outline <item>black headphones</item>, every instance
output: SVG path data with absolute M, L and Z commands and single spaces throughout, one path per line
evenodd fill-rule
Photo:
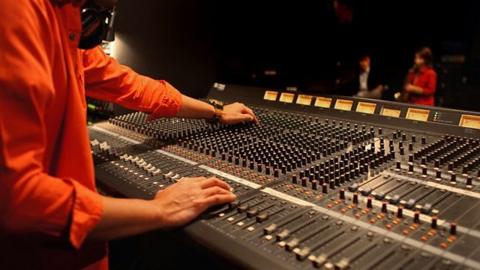
M 95 47 L 101 44 L 103 40 L 110 41 L 114 41 L 114 32 L 113 27 L 115 15 L 115 9 L 108 9 L 101 7 L 97 5 L 91 1 L 87 1 L 85 5 L 81 9 L 81 16 L 82 28 L 80 40 L 78 47 L 82 49 L 90 49 Z

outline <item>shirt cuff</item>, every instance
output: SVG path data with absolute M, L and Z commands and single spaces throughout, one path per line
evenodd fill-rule
M 103 203 L 101 195 L 87 188 L 76 181 L 72 181 L 75 191 L 75 197 L 74 201 L 69 235 L 69 239 L 72 245 L 77 249 L 79 249 L 87 236 L 100 220 L 103 212 Z

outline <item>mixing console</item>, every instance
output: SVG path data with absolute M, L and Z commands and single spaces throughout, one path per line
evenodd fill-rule
M 273 92 L 237 86 L 215 85 L 208 97 L 230 103 L 236 96 L 253 108 L 259 119 L 259 124 L 250 123 L 231 126 L 209 124 L 202 120 L 172 118 L 149 121 L 146 114 L 137 112 L 119 116 L 90 127 L 91 146 L 95 161 L 98 185 L 123 196 L 150 199 L 161 189 L 186 176 L 215 176 L 229 183 L 238 197 L 237 202 L 211 209 L 196 221 L 184 228 L 184 232 L 193 239 L 242 267 L 263 269 L 480 269 L 480 128 L 480 115 L 476 113 L 351 98 L 317 97 L 317 102 L 305 103 L 306 96 L 287 93 L 297 97 L 297 102 L 280 100 L 270 98 Z M 350 109 L 337 106 L 338 102 L 350 104 Z M 368 112 L 360 110 L 366 104 L 374 109 Z M 397 115 L 383 113 L 387 110 L 398 111 Z

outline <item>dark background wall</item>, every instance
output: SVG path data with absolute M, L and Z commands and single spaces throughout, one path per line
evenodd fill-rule
M 186 94 L 196 96 L 204 95 L 209 87 L 216 77 L 216 61 L 214 43 L 214 30 L 209 20 L 211 13 L 208 1 L 186 0 L 165 1 L 147 0 L 138 1 L 120 0 L 118 6 L 118 15 L 115 22 L 116 36 L 118 40 L 117 57 L 120 62 L 129 66 L 141 73 L 159 79 L 164 79 L 172 83 Z
M 384 82 L 391 88 L 384 98 L 391 98 L 394 91 L 401 88 L 406 72 L 411 66 L 415 50 L 422 46 L 429 46 L 434 50 L 435 66 L 439 75 L 438 102 L 449 107 L 480 110 L 480 105 L 476 101 L 480 96 L 480 44 L 479 1 L 471 0 L 448 1 L 410 0 L 379 1 L 375 0 L 335 0 L 347 8 L 347 17 L 339 11 L 333 0 L 273 1 L 248 0 L 238 1 L 188 0 L 164 1 L 145 0 L 140 2 L 123 0 L 119 2 L 116 26 L 119 42 L 118 59 L 144 74 L 166 79 L 188 94 L 195 96 L 203 96 L 210 84 L 215 81 L 283 88 L 296 85 L 301 91 L 335 93 L 335 81 L 351 71 L 355 67 L 358 56 L 364 53 L 372 54 L 374 66 L 382 71 Z M 464 61 L 451 62 L 444 56 L 459 55 L 464 57 Z

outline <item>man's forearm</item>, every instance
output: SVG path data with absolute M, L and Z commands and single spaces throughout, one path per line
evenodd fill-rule
M 118 238 L 126 237 L 156 229 L 161 227 L 158 211 L 148 201 L 133 199 L 122 199 L 103 197 L 103 213 L 99 222 L 91 232 L 88 237 L 88 240 L 97 241 L 106 241 Z
M 176 116 L 178 117 L 191 118 L 212 119 L 215 113 L 215 110 L 213 106 L 205 102 L 183 95 L 182 98 L 182 105 L 179 111 Z

